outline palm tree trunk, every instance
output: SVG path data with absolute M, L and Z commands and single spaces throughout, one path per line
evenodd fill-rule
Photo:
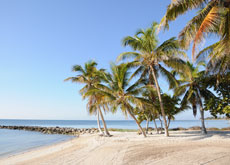
M 147 115 L 146 126 L 146 134 L 148 134 L 149 121 L 149 117 Z
M 155 83 L 157 92 L 159 99 L 161 110 L 162 116 L 164 121 L 165 131 L 165 136 L 168 137 L 169 135 L 167 124 L 166 116 L 165 113 L 163 104 L 160 92 L 160 88 L 158 82 L 158 80 L 157 80 L 155 72 L 152 66 L 150 66 L 152 73 Z
M 101 135 L 102 134 L 103 135 L 104 134 L 101 128 L 99 116 L 99 111 L 97 111 L 97 121 L 98 129 Z
M 201 126 L 202 124 L 201 130 L 202 134 L 207 134 L 206 128 L 205 125 L 204 113 L 204 109 L 203 111 L 202 107 L 200 107 L 201 121 Z
M 159 132 L 155 119 L 153 119 L 154 124 L 157 134 L 159 134 Z
M 103 116 L 103 119 L 104 123 L 103 121 L 105 132 L 107 136 L 111 136 L 109 132 L 105 121 L 103 115 L 101 111 L 102 118 Z M 105 112 L 105 107 L 103 105 L 103 109 Z
M 171 121 L 168 117 L 168 127 L 167 125 L 168 129 Z
M 161 125 L 160 133 L 162 133 L 162 121 L 160 117 L 159 116 L 159 120 Z
M 201 133 L 203 134 L 207 134 L 207 132 L 205 126 L 204 112 L 201 98 L 199 90 L 197 88 L 197 93 L 198 99 L 200 106 L 200 111 L 201 119 L 200 117 L 201 121 Z
M 98 109 L 103 123 L 105 135 L 107 136 L 111 136 L 110 135 L 107 128 L 106 123 L 104 119 L 103 115 L 101 111 L 101 109 L 98 105 Z
M 142 133 L 144 137 L 147 137 L 144 131 L 139 123 L 136 118 L 130 111 L 128 108 L 127 110 L 129 114 L 136 122 Z

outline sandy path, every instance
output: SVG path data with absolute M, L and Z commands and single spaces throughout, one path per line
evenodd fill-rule
M 144 164 L 165 165 L 169 164 L 186 165 L 194 164 L 211 165 L 230 165 L 230 132 L 209 132 L 209 134 L 205 136 L 200 135 L 199 132 L 187 132 L 171 132 L 171 137 L 167 138 L 162 135 L 151 135 L 146 138 L 139 136 L 135 133 L 124 133 L 112 132 L 114 136 L 109 138 L 105 137 L 100 137 L 97 135 L 85 135 L 77 139 L 51 146 L 42 148 L 22 154 L 11 157 L 0 159 L 0 165 L 11 164 L 18 164 L 49 165 L 74 164 L 99 165 L 103 164 L 108 165 L 112 164 L 116 165 L 125 164 Z

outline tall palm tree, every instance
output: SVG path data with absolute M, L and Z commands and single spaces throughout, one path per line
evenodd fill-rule
M 83 99 L 86 99 L 87 97 L 88 101 L 87 106 L 86 106 L 89 113 L 90 114 L 96 114 L 97 112 L 97 116 L 98 128 L 101 134 L 103 134 L 102 129 L 101 131 L 99 116 L 101 117 L 104 126 L 105 134 L 108 135 L 109 135 L 103 115 L 101 111 L 100 106 L 95 106 L 97 107 L 93 106 L 98 103 L 103 98 L 100 96 L 94 95 L 86 96 L 85 93 L 92 88 L 101 82 L 101 78 L 100 73 L 105 71 L 103 69 L 99 70 L 96 69 L 97 63 L 94 61 L 90 61 L 86 63 L 85 62 L 84 69 L 82 66 L 78 65 L 73 66 L 72 72 L 77 72 L 79 74 L 74 77 L 70 77 L 66 79 L 65 80 L 65 81 L 69 81 L 70 80 L 74 83 L 80 83 L 85 85 L 80 91 L 81 96 L 82 94 Z
M 210 90 L 209 91 L 205 85 L 204 87 L 202 82 L 205 80 L 205 71 L 199 71 L 199 66 L 204 64 L 200 63 L 195 67 L 193 64 L 189 63 L 191 62 L 187 62 L 183 64 L 178 65 L 176 70 L 177 72 L 180 77 L 179 82 L 180 80 L 180 85 L 176 88 L 175 89 L 175 95 L 178 96 L 183 96 L 181 103 L 181 106 L 184 107 L 188 104 L 192 105 L 194 117 L 197 113 L 197 108 L 198 106 L 200 110 L 201 120 L 201 128 L 202 134 L 207 134 L 207 132 L 205 126 L 204 117 L 203 100 L 206 99 L 210 98 L 214 96 Z
M 167 125 L 167 121 L 165 116 L 165 112 L 161 96 L 159 83 L 157 78 L 160 73 L 167 78 L 169 82 L 171 87 L 176 85 L 176 81 L 173 75 L 169 72 L 163 67 L 162 62 L 167 65 L 170 66 L 171 61 L 175 61 L 179 60 L 178 55 L 184 55 L 184 53 L 180 50 L 178 41 L 172 38 L 162 43 L 161 45 L 157 46 L 158 42 L 156 38 L 156 32 L 158 25 L 155 21 L 151 27 L 144 30 L 142 29 L 138 31 L 134 37 L 128 36 L 123 39 L 123 46 L 129 46 L 136 52 L 127 52 L 123 53 L 118 57 L 117 61 L 123 60 L 127 58 L 133 58 L 134 60 L 133 65 L 138 67 L 132 76 L 133 77 L 138 74 L 141 74 L 141 78 L 147 74 L 152 76 L 153 80 L 152 84 L 155 84 L 157 93 L 159 98 L 160 106 L 161 111 L 164 122 L 165 130 L 165 136 L 169 136 Z
M 208 36 L 208 34 L 212 33 L 220 35 L 221 39 L 220 38 L 221 46 L 219 49 L 222 49 L 229 54 L 230 38 L 230 0 L 172 0 L 171 4 L 168 7 L 165 15 L 162 20 L 160 24 L 162 28 L 169 29 L 169 21 L 175 21 L 178 16 L 186 13 L 187 11 L 195 9 L 199 9 L 197 15 L 191 19 L 180 33 L 179 36 L 179 40 L 181 41 L 181 45 L 186 48 L 187 48 L 193 40 L 193 57 L 196 50 L 196 45 L 205 40 L 203 39 Z
M 134 113 L 134 109 L 135 109 L 134 105 L 141 107 L 142 104 L 144 99 L 137 96 L 140 94 L 141 90 L 140 85 L 142 83 L 136 83 L 133 85 L 129 85 L 129 73 L 130 66 L 129 62 L 128 64 L 122 64 L 118 66 L 111 64 L 111 68 L 112 72 L 111 74 L 107 74 L 106 79 L 107 83 L 98 85 L 93 89 L 89 90 L 86 95 L 99 94 L 107 97 L 106 102 L 110 105 L 111 111 L 115 112 L 117 109 L 121 109 L 125 116 L 129 116 L 134 119 L 142 133 L 145 138 L 147 136 L 146 135 L 137 119 L 136 118 Z

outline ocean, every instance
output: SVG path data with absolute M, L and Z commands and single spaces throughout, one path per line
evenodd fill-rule
M 95 120 L 12 120 L 0 119 L 0 125 L 5 125 L 26 126 L 34 126 L 53 127 L 57 127 L 55 126 L 63 127 L 84 128 L 97 128 L 97 121 Z M 132 129 L 136 129 L 138 128 L 134 120 L 108 120 L 106 121 L 108 128 L 115 128 Z M 200 121 L 198 120 L 174 120 L 176 121 L 171 121 L 170 128 L 182 127 L 187 128 L 194 126 L 200 126 Z M 205 123 L 207 128 L 214 127 L 219 128 L 230 127 L 230 120 L 206 120 Z M 154 127 L 152 122 L 150 122 L 150 127 Z M 157 125 L 160 126 L 160 123 L 157 119 Z M 140 125 L 145 126 L 145 122 L 144 122 Z
M 37 132 L 26 131 L 18 130 L 14 130 L 0 129 L 0 158 L 6 156 L 17 154 L 26 151 L 31 150 L 31 149 L 39 147 L 53 144 L 67 140 L 68 140 L 74 137 L 73 136 L 61 135 L 52 135 L 44 134 Z
M 42 146 L 49 145 L 63 141 L 73 138 L 73 136 L 63 135 L 51 135 L 43 134 L 38 132 L 34 132 L 19 130 L 14 130 L 0 129 L 0 157 L 11 155 L 30 150 L 34 148 L 40 147 Z M 93 120 L 12 120 L 0 119 L 0 125 L 28 126 L 56 127 L 57 126 L 62 127 L 85 128 L 97 128 L 97 121 Z M 110 120 L 106 121 L 108 128 L 138 129 L 135 121 L 129 120 Z M 200 126 L 200 120 L 177 120 L 170 123 L 170 128 L 182 127 L 187 128 L 194 126 Z M 206 120 L 205 124 L 207 128 L 215 127 L 218 128 L 230 127 L 230 121 L 224 120 Z M 150 127 L 154 127 L 152 121 L 149 124 Z M 145 127 L 145 122 L 143 122 L 141 126 Z M 157 122 L 158 128 L 160 125 L 159 120 Z

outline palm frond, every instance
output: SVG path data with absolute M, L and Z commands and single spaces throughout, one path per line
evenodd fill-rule
M 194 41 L 192 50 L 193 60 L 194 58 L 197 44 L 201 42 L 202 41 L 204 37 L 204 33 L 209 33 L 207 32 L 213 31 L 217 28 L 220 23 L 221 18 L 220 17 L 220 13 L 219 15 L 218 9 L 217 7 L 213 7 L 209 12 L 202 22 L 199 28 L 196 33 L 195 38 L 194 36 Z
M 178 16 L 183 14 L 190 10 L 201 7 L 204 4 L 208 2 L 208 0 L 174 0 L 169 6 L 168 4 L 167 10 L 165 15 L 162 19 L 160 23 L 159 29 L 168 29 L 169 27 L 169 22 L 175 20 Z
M 200 27 L 202 23 L 207 16 L 208 14 L 216 4 L 216 2 L 215 1 L 211 1 L 211 2 L 207 4 L 207 6 L 198 12 L 198 14 L 194 17 L 188 23 L 180 33 L 179 36 L 180 43 L 182 47 L 187 49 L 192 40 L 194 40 L 194 36 L 195 36 L 198 30 L 198 27 Z

